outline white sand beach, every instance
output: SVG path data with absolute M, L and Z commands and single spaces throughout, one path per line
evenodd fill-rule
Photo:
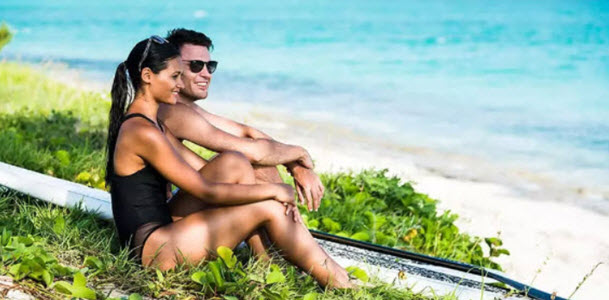
M 496 236 L 498 232 L 511 255 L 501 257 L 499 261 L 509 277 L 549 292 L 557 292 L 560 297 L 568 297 L 596 264 L 603 262 L 574 295 L 572 299 L 600 299 L 609 284 L 609 216 L 564 200 L 553 191 L 548 191 L 549 197 L 539 197 L 544 194 L 543 188 L 528 196 L 519 188 L 477 178 L 459 177 L 449 170 L 444 173 L 440 169 L 421 166 L 420 161 L 436 160 L 437 165 L 444 164 L 465 170 L 485 164 L 467 165 L 472 159 L 456 159 L 455 155 L 444 155 L 419 147 L 393 149 L 382 142 L 362 137 L 351 131 L 334 125 L 302 120 L 281 110 L 258 107 L 252 104 L 221 102 L 217 100 L 200 103 L 210 111 L 240 121 L 261 129 L 280 141 L 305 147 L 315 160 L 317 171 L 327 172 L 371 168 L 386 168 L 406 181 L 413 181 L 417 190 L 440 200 L 440 207 L 459 214 L 458 226 L 463 232 L 484 237 Z M 471 170 L 475 173 L 481 170 Z
M 597 264 L 601 263 L 580 287 L 572 299 L 602 299 L 609 284 L 609 215 L 595 211 L 593 207 L 578 205 L 571 199 L 582 192 L 549 188 L 551 182 L 523 170 L 511 172 L 493 167 L 491 163 L 475 158 L 440 152 L 418 146 L 415 141 L 411 147 L 396 147 L 389 141 L 375 140 L 334 124 L 310 120 L 280 108 L 262 107 L 253 103 L 232 102 L 228 99 L 201 100 L 200 105 L 209 111 L 258 128 L 280 141 L 305 147 L 313 157 L 319 172 L 355 171 L 368 168 L 387 169 L 404 180 L 413 182 L 416 189 L 440 201 L 439 207 L 459 214 L 457 224 L 462 232 L 484 237 L 496 236 L 499 232 L 505 248 L 512 253 L 508 256 L 503 256 L 498 260 L 508 277 L 548 292 L 555 292 L 562 297 L 568 297 Z M 71 85 L 102 92 L 110 85 L 102 82 L 92 82 L 82 78 L 77 70 L 53 67 L 49 72 L 54 77 Z M 568 198 L 564 193 L 573 193 Z

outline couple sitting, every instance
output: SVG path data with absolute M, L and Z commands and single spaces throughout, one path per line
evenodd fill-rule
M 207 98 L 212 75 L 218 64 L 210 59 L 211 40 L 204 34 L 189 30 L 177 29 L 170 32 L 167 39 L 153 36 L 136 44 L 125 61 L 118 65 L 111 90 L 112 100 L 109 119 L 106 178 L 111 190 L 114 219 L 120 240 L 144 266 L 155 266 L 164 270 L 173 268 L 177 263 L 196 263 L 207 258 L 220 246 L 234 247 L 245 240 L 257 256 L 264 256 L 271 242 L 286 259 L 308 272 L 323 286 L 340 287 L 351 287 L 347 272 L 322 249 L 303 225 L 296 204 L 292 187 L 282 183 L 275 165 L 284 164 L 294 177 L 299 198 L 310 210 L 318 208 L 324 189 L 319 179 L 313 171 L 313 164 L 308 152 L 301 147 L 279 143 L 259 130 L 210 113 L 196 105 L 194 101 Z M 183 145 L 183 139 L 220 153 L 207 162 Z M 179 191 L 170 198 L 169 183 L 179 187 Z

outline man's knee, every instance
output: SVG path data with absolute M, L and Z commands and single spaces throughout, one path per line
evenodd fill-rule
M 285 214 L 286 208 L 283 203 L 273 200 L 269 200 L 265 201 L 257 202 L 257 206 L 256 213 L 264 217 L 265 221 L 271 221 L 276 220 L 279 218 L 285 218 Z
M 227 165 L 227 167 L 234 168 L 245 168 L 243 167 L 250 169 L 252 168 L 251 164 L 247 158 L 241 152 L 233 151 L 226 151 L 219 154 L 219 155 L 216 159 L 220 160 L 222 163 Z
M 283 183 L 283 181 L 276 166 L 266 166 L 254 165 L 253 168 L 254 166 L 255 175 L 257 183 Z

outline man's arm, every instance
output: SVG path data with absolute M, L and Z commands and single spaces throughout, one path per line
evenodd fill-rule
M 306 200 L 309 210 L 317 209 L 323 196 L 325 189 L 319 178 L 312 169 L 302 165 L 297 161 L 292 161 L 284 164 L 289 172 L 294 178 L 296 182 L 296 188 L 300 200 L 303 205 Z M 240 137 L 254 139 L 263 139 L 270 140 L 282 144 L 273 140 L 272 137 L 257 129 L 211 113 L 197 106 L 197 112 L 209 121 L 213 125 L 220 129 Z M 308 160 L 311 160 L 310 156 L 307 151 Z
M 229 119 L 224 117 L 213 114 L 200 107 L 196 106 L 196 111 L 209 121 L 213 125 L 218 128 L 239 137 L 255 139 L 266 139 L 273 140 L 273 138 L 263 132 L 259 130 L 249 126 Z
M 249 126 L 229 119 L 224 117 L 213 114 L 207 111 L 202 108 L 197 106 L 196 111 L 206 119 L 213 125 L 218 128 L 239 137 L 254 139 L 264 139 L 273 141 L 274 143 L 283 144 L 277 141 L 276 141 L 270 136 L 263 132 L 255 128 Z M 290 171 L 300 162 L 296 161 L 291 161 L 285 164 Z M 311 160 L 310 156 L 305 149 L 306 155 L 310 161 Z M 312 167 L 304 166 L 304 163 L 303 166 L 307 168 L 312 169 Z
M 235 126 L 230 130 L 222 130 L 215 126 L 193 109 L 183 104 L 177 104 L 175 105 L 164 105 L 159 112 L 159 117 L 169 128 L 174 136 L 180 139 L 185 139 L 204 147 L 217 152 L 232 151 L 238 151 L 244 154 L 253 164 L 264 165 L 276 165 L 283 164 L 295 161 L 308 168 L 312 168 L 312 162 L 307 152 L 301 147 L 279 143 L 270 139 L 255 139 L 240 137 Z

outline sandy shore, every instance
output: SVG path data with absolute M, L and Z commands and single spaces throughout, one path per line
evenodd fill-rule
M 221 103 L 217 101 L 201 102 L 203 107 L 213 112 L 259 128 L 280 141 L 305 147 L 315 159 L 317 171 L 358 170 L 368 168 L 386 168 L 405 180 L 414 182 L 416 189 L 440 200 L 440 208 L 450 210 L 460 215 L 457 225 L 462 231 L 483 237 L 500 235 L 512 255 L 501 257 L 500 262 L 510 277 L 549 292 L 556 292 L 563 297 L 568 297 L 597 263 L 603 262 L 578 290 L 572 299 L 599 299 L 609 285 L 609 216 L 564 200 L 564 195 L 549 192 L 543 199 L 534 195 L 544 195 L 543 189 L 526 194 L 522 188 L 524 181 L 520 185 L 514 186 L 454 175 L 450 170 L 456 168 L 470 168 L 466 160 L 451 161 L 451 156 L 445 157 L 428 149 L 413 147 L 396 149 L 357 134 L 347 129 L 312 121 L 294 120 L 299 116 L 290 116 L 289 112 L 241 103 Z M 446 162 L 451 167 L 445 172 L 423 163 L 433 159 Z
M 406 181 L 413 181 L 416 189 L 440 200 L 439 208 L 450 210 L 460 215 L 457 224 L 461 231 L 484 237 L 500 235 L 511 255 L 502 257 L 498 260 L 511 278 L 549 292 L 557 292 L 560 297 L 568 297 L 598 263 L 602 263 L 582 285 L 572 299 L 601 299 L 609 285 L 609 215 L 593 206 L 576 205 L 574 201 L 582 191 L 543 188 L 545 179 L 521 170 L 514 172 L 504 172 L 474 158 L 438 152 L 415 145 L 411 147 L 397 147 L 389 141 L 381 141 L 360 135 L 346 128 L 341 128 L 331 123 L 307 120 L 287 110 L 257 106 L 250 103 L 237 103 L 216 99 L 200 103 L 210 111 L 256 127 L 285 143 L 301 145 L 310 152 L 315 161 L 317 171 L 330 172 L 371 168 L 386 168 Z M 100 91 L 108 90 L 110 83 L 92 82 L 82 79 L 78 71 L 62 68 L 54 68 L 49 71 L 54 77 L 72 85 Z

